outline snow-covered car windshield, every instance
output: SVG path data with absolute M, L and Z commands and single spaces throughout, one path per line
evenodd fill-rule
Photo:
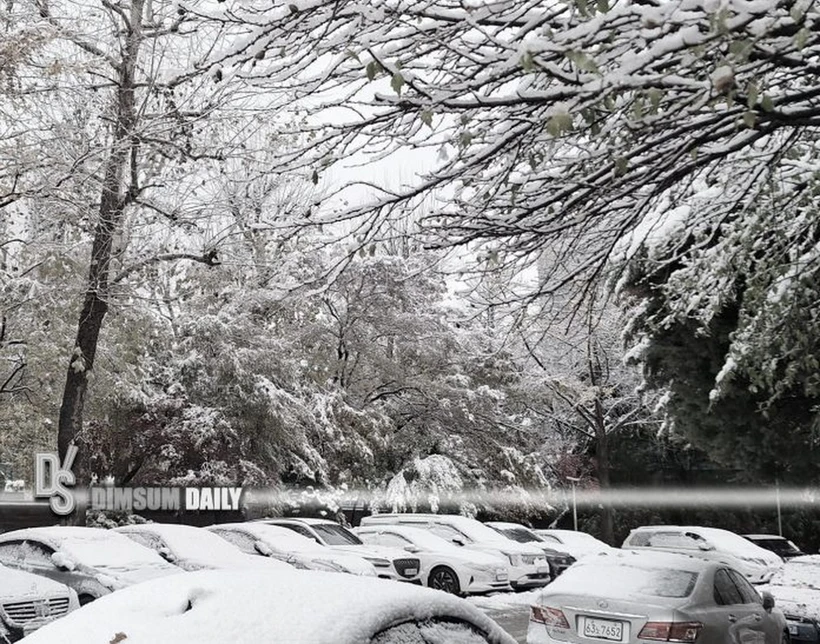
M 77 562 L 96 568 L 136 569 L 147 566 L 169 566 L 166 562 L 153 551 L 134 542 L 124 536 L 112 534 L 110 539 L 73 539 L 64 541 L 59 548 Z
M 539 541 L 543 541 L 543 539 L 537 535 L 524 528 L 512 527 L 510 528 L 501 528 L 500 531 L 503 535 L 519 543 L 527 543 Z
M 362 545 L 363 542 L 351 532 L 341 526 L 326 524 L 317 524 L 312 527 L 321 538 L 329 545 Z

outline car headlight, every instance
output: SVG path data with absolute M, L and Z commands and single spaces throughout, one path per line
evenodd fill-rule
M 378 568 L 388 568 L 391 566 L 390 561 L 381 558 L 371 557 L 363 557 Z
M 520 554 L 503 553 L 508 557 L 509 561 L 512 566 L 522 566 L 522 558 Z

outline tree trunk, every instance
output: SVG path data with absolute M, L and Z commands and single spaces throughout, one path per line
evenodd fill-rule
M 104 174 L 97 224 L 95 228 L 84 302 L 78 323 L 75 345 L 69 363 L 58 423 L 58 447 L 61 463 L 72 442 L 80 448 L 74 467 L 78 486 L 85 486 L 89 481 L 83 435 L 83 412 L 88 386 L 88 377 L 93 368 L 100 332 L 109 304 L 109 288 L 113 240 L 122 222 L 123 209 L 136 186 L 132 184 L 127 192 L 123 188 L 126 167 L 136 162 L 137 142 L 134 132 L 136 120 L 134 75 L 142 37 L 142 14 L 144 0 L 132 0 L 129 23 L 126 27 L 122 59 L 117 66 L 119 82 L 116 91 L 113 135 Z M 84 523 L 84 512 L 78 511 L 75 516 L 75 523 Z
M 606 431 L 598 431 L 596 438 L 596 473 L 602 493 L 606 494 L 610 488 L 610 455 L 608 441 L 609 437 Z M 600 510 L 601 530 L 601 537 L 603 541 L 610 545 L 614 545 L 614 522 L 613 509 L 608 500 L 604 500 L 601 504 Z

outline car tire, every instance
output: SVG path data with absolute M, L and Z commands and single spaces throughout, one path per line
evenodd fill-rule
M 451 568 L 444 566 L 438 566 L 431 571 L 428 577 L 428 587 L 450 593 L 456 595 L 460 595 L 461 591 L 459 579 L 457 575 Z

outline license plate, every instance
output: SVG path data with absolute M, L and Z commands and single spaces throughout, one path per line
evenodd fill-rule
M 497 582 L 498 581 L 507 581 L 508 579 L 508 573 L 506 572 L 497 572 L 495 576 Z
M 584 618 L 583 635 L 591 638 L 616 641 L 622 641 L 623 637 L 623 622 L 586 617 Z
M 793 635 L 798 635 L 798 629 L 797 625 L 788 625 L 788 629 L 790 634 Z
M 548 565 L 546 566 L 538 566 L 536 571 L 540 574 L 549 573 L 550 569 Z
M 417 568 L 408 568 L 403 572 L 408 576 L 415 576 L 418 572 Z

